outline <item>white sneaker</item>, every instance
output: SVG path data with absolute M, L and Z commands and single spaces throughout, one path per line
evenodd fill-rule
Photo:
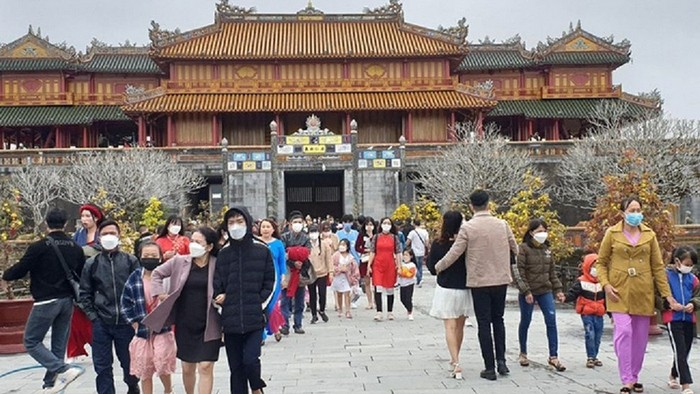
M 358 307 L 356 302 L 352 302 L 354 303 L 351 303 L 351 308 L 353 309 L 357 309 Z
M 64 390 L 68 385 L 74 381 L 81 375 L 86 371 L 83 368 L 78 366 L 71 366 L 65 371 L 59 374 L 58 375 L 54 384 L 54 387 L 45 389 L 45 393 L 51 394 L 58 393 Z
M 413 315 L 412 314 L 408 314 L 408 319 L 409 321 L 413 321 L 414 319 Z
M 466 319 L 465 322 L 465 326 L 468 327 L 473 327 L 473 325 L 469 319 Z

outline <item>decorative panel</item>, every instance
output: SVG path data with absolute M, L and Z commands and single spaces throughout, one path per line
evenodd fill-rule
M 284 64 L 280 65 L 280 79 L 285 80 L 323 80 L 342 79 L 343 73 L 343 65 L 339 63 L 317 63 L 301 64 L 294 63 L 290 64 Z
M 364 63 L 353 63 L 349 64 L 349 79 L 400 79 L 403 75 L 402 71 L 403 67 L 403 64 L 399 62 L 368 62 Z

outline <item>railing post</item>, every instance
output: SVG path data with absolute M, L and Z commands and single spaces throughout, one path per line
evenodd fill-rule
M 271 190 L 267 196 L 268 202 L 267 216 L 269 217 L 273 216 L 279 219 L 278 211 L 278 194 L 279 182 L 277 149 L 278 141 L 278 122 L 274 120 L 269 124 L 270 129 L 271 161 Z

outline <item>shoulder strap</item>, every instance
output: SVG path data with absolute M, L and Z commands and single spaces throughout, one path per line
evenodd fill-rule
M 57 255 L 58 258 L 67 277 L 69 279 L 77 280 L 78 276 L 72 271 L 71 271 L 66 262 L 62 253 L 51 236 L 47 236 L 48 243 L 51 245 Z

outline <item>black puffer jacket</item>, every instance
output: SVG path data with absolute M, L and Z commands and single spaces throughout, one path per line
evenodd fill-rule
M 244 238 L 239 241 L 230 238 L 228 246 L 219 252 L 214 277 L 214 295 L 225 294 L 226 298 L 222 310 L 222 324 L 224 333 L 231 334 L 242 334 L 263 328 L 266 323 L 264 308 L 269 302 L 276 282 L 274 265 L 271 252 L 264 243 L 253 238 L 252 233 L 252 218 L 246 209 L 242 207 L 234 207 L 226 213 L 224 222 L 237 213 L 242 214 L 245 218 L 248 230 Z
M 136 257 L 121 251 L 111 252 L 104 251 L 86 261 L 81 277 L 80 288 L 80 302 L 88 318 L 92 321 L 98 318 L 105 324 L 109 325 L 128 324 L 121 312 L 120 301 L 125 284 L 131 273 L 137 269 L 140 265 Z

